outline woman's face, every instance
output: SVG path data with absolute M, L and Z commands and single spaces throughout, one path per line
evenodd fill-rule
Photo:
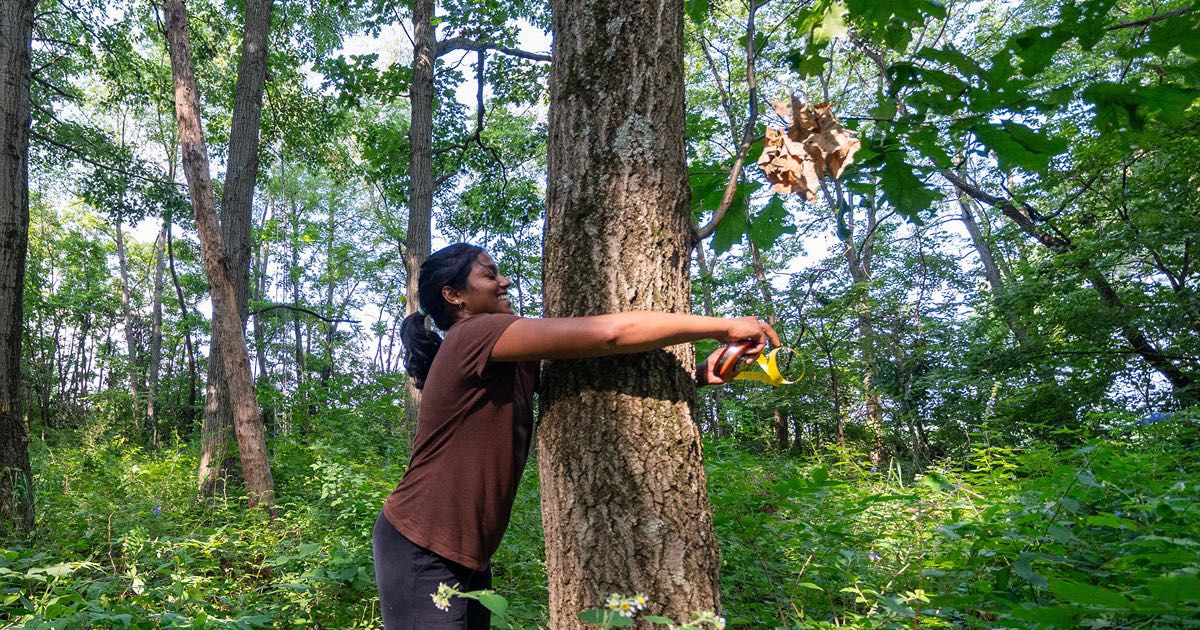
M 509 279 L 499 274 L 497 266 L 488 253 L 484 252 L 479 255 L 468 276 L 466 287 L 460 291 L 447 286 L 442 291 L 446 300 L 456 307 L 457 320 L 477 314 L 492 313 L 512 314 L 513 310 L 507 292 L 512 283 Z

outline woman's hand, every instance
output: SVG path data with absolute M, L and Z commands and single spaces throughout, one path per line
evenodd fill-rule
M 755 317 L 727 318 L 728 327 L 724 335 L 716 337 L 716 340 L 726 344 L 746 341 L 750 341 L 750 347 L 745 351 L 743 356 L 749 359 L 756 359 L 769 342 L 776 347 L 780 347 L 781 343 L 777 333 L 772 326 Z
M 726 347 L 722 346 L 710 353 L 707 358 L 697 364 L 695 376 L 697 385 L 701 386 L 708 385 L 719 385 L 728 382 L 720 377 L 717 364 L 719 358 L 723 353 Z M 733 380 L 733 377 L 737 374 L 731 374 L 729 380 Z

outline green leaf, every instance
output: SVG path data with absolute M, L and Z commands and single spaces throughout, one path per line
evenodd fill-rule
M 1050 590 L 1061 599 L 1073 603 L 1115 609 L 1131 608 L 1132 602 L 1119 593 L 1097 586 L 1059 579 L 1052 578 L 1048 581 Z
M 719 255 L 728 251 L 732 246 L 741 242 L 747 228 L 748 224 L 745 208 L 741 206 L 735 206 L 730 208 L 716 228 L 712 244 L 715 253 Z
M 1028 552 L 1022 552 L 1013 567 L 1013 572 L 1020 577 L 1028 582 L 1036 588 L 1047 588 L 1048 584 L 1047 580 L 1033 570 L 1032 563 L 1036 556 L 1035 554 Z
M 1052 524 L 1046 529 L 1052 538 L 1061 543 L 1066 544 L 1075 544 L 1080 542 L 1080 539 L 1065 528 L 1059 525 Z
M 1043 131 L 1036 131 L 1018 123 L 1006 121 L 1001 124 L 979 123 L 972 126 L 971 130 L 981 142 L 994 152 L 1001 169 L 1006 171 L 1018 167 L 1030 172 L 1045 173 L 1053 157 L 1065 151 L 1067 143 L 1049 136 Z
M 640 618 L 644 621 L 659 625 L 666 625 L 671 626 L 676 624 L 670 619 L 665 617 L 652 615 L 647 615 Z
M 1186 601 L 1200 602 L 1200 575 L 1170 575 L 1151 579 L 1146 584 L 1146 588 L 1155 601 L 1173 605 Z
M 1075 479 L 1085 486 L 1096 488 L 1102 487 L 1102 484 L 1097 481 L 1091 471 L 1086 469 L 1082 469 L 1075 472 Z
M 495 615 L 503 618 L 506 614 L 508 603 L 505 598 L 493 592 L 482 592 L 478 594 L 479 602 Z
M 816 467 L 811 473 L 811 478 L 815 484 L 824 484 L 829 478 L 828 470 L 824 467 Z
M 982 75 L 983 70 L 979 63 L 973 58 L 956 49 L 951 43 L 945 49 L 936 49 L 928 47 L 923 48 L 917 53 L 918 57 L 953 67 L 966 78 Z
M 876 105 L 870 111 L 871 116 L 877 119 L 885 120 L 889 120 L 893 118 L 897 111 L 897 104 L 895 100 L 881 95 Z
M 1087 524 L 1097 526 L 1110 527 L 1116 529 L 1124 528 L 1130 530 L 1134 530 L 1138 529 L 1137 524 L 1129 519 L 1122 518 L 1110 513 L 1100 513 L 1102 514 L 1088 516 L 1085 520 Z
M 781 196 L 773 195 L 766 205 L 750 223 L 748 233 L 751 240 L 760 250 L 765 251 L 770 249 L 778 238 L 784 234 L 792 234 L 796 233 L 796 227 L 790 223 L 790 216 L 785 207 Z
M 693 23 L 698 25 L 702 24 L 706 21 L 710 8 L 709 0 L 686 0 L 686 11 L 689 18 Z
M 884 165 L 880 172 L 880 186 L 886 199 L 898 213 L 917 224 L 922 224 L 921 215 L 942 195 L 930 189 L 914 174 L 912 166 L 905 160 L 903 152 L 898 150 L 888 150 L 885 155 Z
M 942 134 L 936 127 L 925 125 L 919 125 L 910 130 L 906 137 L 909 145 L 924 157 L 932 162 L 940 169 L 952 169 L 954 165 L 952 159 L 944 147 Z
M 706 213 L 713 212 L 719 205 L 728 177 L 722 170 L 722 165 L 706 165 L 694 167 L 694 172 L 689 174 L 688 180 L 691 191 L 691 206 L 693 218 L 698 218 Z
M 848 32 L 848 26 L 845 19 L 848 13 L 847 7 L 839 2 L 832 2 L 823 16 L 821 23 L 814 29 L 811 35 L 811 41 L 817 44 L 825 44 L 836 38 L 845 36 Z
M 1011 37 L 1006 50 L 1011 51 L 1021 59 L 1020 66 L 1022 73 L 1028 77 L 1034 76 L 1049 66 L 1054 56 L 1066 41 L 1070 39 L 1069 35 L 1061 30 L 1046 26 L 1038 26 L 1026 30 Z M 1000 54 L 1006 54 L 1003 50 Z
M 761 184 L 757 182 L 751 183 L 739 182 L 731 206 L 718 225 L 713 238 L 713 246 L 715 253 L 722 254 L 741 242 L 749 227 L 749 220 L 747 214 L 747 199 L 751 193 L 759 188 Z
M 820 54 L 826 47 L 814 43 L 810 40 L 809 44 L 803 49 L 794 49 L 785 55 L 785 60 L 791 69 L 801 78 L 822 75 L 825 71 L 826 65 L 831 61 L 831 57 L 825 57 Z
M 1188 13 L 1155 23 L 1150 27 L 1148 49 L 1154 54 L 1164 58 L 1177 48 L 1184 54 L 1194 58 L 1200 56 L 1200 26 L 1200 11 L 1194 10 Z

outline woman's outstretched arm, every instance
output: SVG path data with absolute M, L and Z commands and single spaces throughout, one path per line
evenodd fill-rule
M 773 328 L 754 317 L 724 318 L 646 311 L 633 311 L 585 317 L 534 319 L 520 319 L 509 326 L 497 341 L 492 351 L 492 359 L 499 361 L 516 361 L 581 358 L 641 352 L 702 339 L 714 339 L 724 344 L 748 339 L 755 342 L 746 355 L 753 356 L 762 351 L 767 341 L 779 346 L 780 341 Z

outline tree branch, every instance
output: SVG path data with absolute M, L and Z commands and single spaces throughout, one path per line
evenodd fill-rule
M 712 235 L 730 208 L 735 197 L 737 185 L 742 175 L 744 162 L 750 147 L 755 140 L 754 135 L 758 114 L 757 89 L 755 71 L 755 17 L 757 6 L 756 0 L 750 0 L 746 29 L 746 48 L 747 52 L 746 73 L 749 107 L 749 117 L 746 123 L 742 137 L 742 142 L 730 173 L 722 199 L 711 220 L 700 228 L 693 228 L 693 241 L 700 241 Z M 714 78 L 720 83 L 715 66 L 713 66 Z M 727 98 L 727 92 L 722 95 Z
M 359 320 L 329 318 L 309 309 L 295 305 L 285 304 L 274 304 L 249 312 L 248 315 L 257 315 L 277 309 L 284 309 L 307 314 L 331 324 L 340 322 L 345 323 L 359 323 Z
M 1123 29 L 1141 27 L 1145 26 L 1179 16 L 1187 14 L 1193 11 L 1194 7 L 1184 7 L 1159 15 L 1153 16 L 1139 20 L 1116 24 L 1105 28 L 1106 31 L 1111 31 Z
M 552 55 L 545 53 L 531 52 L 497 45 L 491 42 L 460 37 L 455 37 L 438 42 L 435 51 L 435 56 L 439 57 L 450 52 L 457 50 L 479 51 L 494 50 L 510 56 L 541 62 L 552 62 Z
M 76 147 L 67 145 L 36 131 L 30 131 L 30 138 L 59 148 L 73 155 L 82 162 L 98 168 L 104 169 L 121 175 L 151 183 L 177 187 L 182 190 L 185 186 L 177 182 L 170 182 L 166 180 L 147 176 L 139 173 L 123 169 L 115 165 L 102 163 L 91 158 L 82 151 Z

